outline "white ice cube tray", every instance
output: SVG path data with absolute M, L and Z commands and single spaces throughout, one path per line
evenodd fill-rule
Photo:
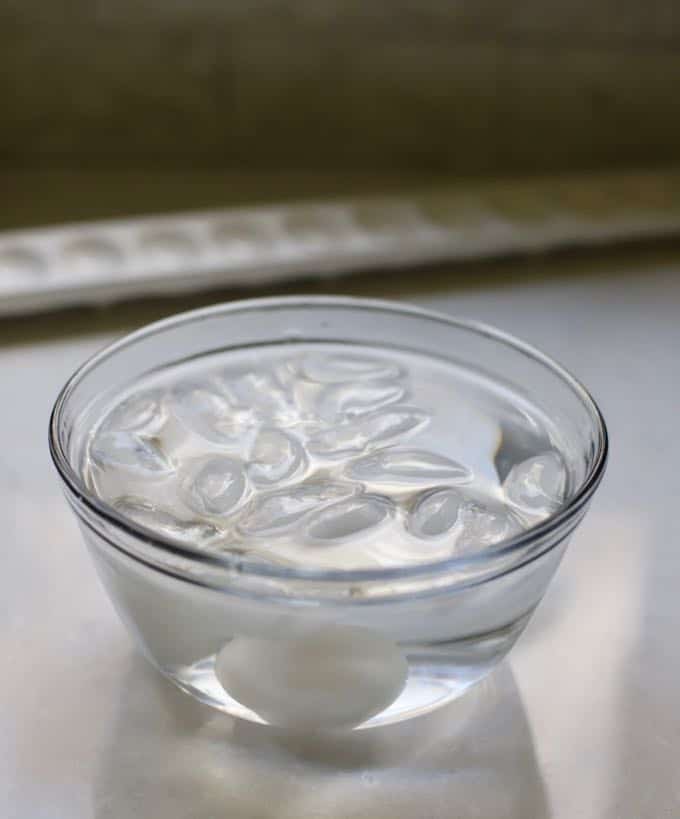
M 490 197 L 441 192 L 397 198 L 294 204 L 221 210 L 85 223 L 0 233 L 0 314 L 27 313 L 78 304 L 101 304 L 143 295 L 273 283 L 278 280 L 331 275 L 519 253 L 543 252 L 564 247 L 660 236 L 680 232 L 680 209 L 652 209 L 616 201 L 595 216 L 573 208 L 527 207 L 526 187 L 519 214 L 506 205 L 499 209 Z M 545 203 L 550 191 L 537 184 L 533 194 L 537 202 Z

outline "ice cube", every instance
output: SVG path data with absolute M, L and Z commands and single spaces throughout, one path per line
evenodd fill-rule
M 316 413 L 329 423 L 339 423 L 357 416 L 372 412 L 384 406 L 398 402 L 403 399 L 406 393 L 406 389 L 401 383 L 393 381 L 359 381 L 355 383 L 346 383 L 332 384 L 325 387 L 319 394 L 316 406 Z
M 179 492 L 181 500 L 193 511 L 198 514 L 220 516 L 228 514 L 236 507 L 244 495 L 246 483 L 243 465 L 238 459 L 220 455 L 214 455 L 192 460 L 181 467 L 179 475 Z
M 248 466 L 248 475 L 253 484 L 257 486 L 266 486 L 275 484 L 288 479 L 300 471 L 307 460 L 302 446 L 292 435 L 274 428 L 263 428 L 258 433 L 253 445 L 250 455 L 250 462 Z
M 329 384 L 339 382 L 353 382 L 365 380 L 388 379 L 397 379 L 402 373 L 399 366 L 394 362 L 374 357 L 357 355 L 335 354 L 320 354 L 307 354 L 300 363 L 300 370 L 303 376 L 312 381 Z
M 411 533 L 419 537 L 430 538 L 441 536 L 453 529 L 460 520 L 460 514 L 463 497 L 458 490 L 451 488 L 443 488 L 426 492 L 419 496 L 408 518 L 407 527 Z
M 334 502 L 350 496 L 358 490 L 355 486 L 349 483 L 316 481 L 298 484 L 287 488 L 259 495 L 250 502 L 238 527 L 241 532 L 248 535 L 261 536 L 288 530 L 308 514 Z
M 417 449 L 387 449 L 361 457 L 348 465 L 346 473 L 350 478 L 358 480 L 370 485 L 412 485 L 416 487 L 423 484 L 452 483 L 465 483 L 471 479 L 471 474 L 466 467 L 443 456 Z
M 132 496 L 123 496 L 114 502 L 114 508 L 127 518 L 162 536 L 167 536 L 194 546 L 199 547 L 213 542 L 223 536 L 223 532 L 211 523 L 205 521 L 191 520 L 182 520 L 170 512 L 145 499 Z
M 103 471 L 121 471 L 149 480 L 164 478 L 173 472 L 173 465 L 153 438 L 147 438 L 133 432 L 123 431 L 102 431 L 96 434 L 89 447 L 89 455 L 96 467 Z
M 527 459 L 511 468 L 502 486 L 508 502 L 517 507 L 519 512 L 538 519 L 545 518 L 557 509 L 563 501 L 566 488 L 567 475 L 565 463 L 559 453 L 550 451 Z
M 425 411 L 405 406 L 393 406 L 358 418 L 341 425 L 322 431 L 310 438 L 306 447 L 312 454 L 328 458 L 343 458 L 361 454 L 365 449 L 384 445 L 404 438 L 421 430 L 429 421 L 430 415 Z
M 130 431 L 152 436 L 159 431 L 165 422 L 166 414 L 162 401 L 162 395 L 160 390 L 143 390 L 128 397 L 114 407 L 107 415 L 102 424 L 102 430 L 113 432 L 122 431 Z
M 514 516 L 511 511 L 500 506 L 493 506 L 467 499 L 461 506 L 459 511 L 460 531 L 455 543 L 455 553 L 462 555 L 473 554 L 521 532 L 523 528 Z
M 258 421 L 252 410 L 233 407 L 225 395 L 221 394 L 211 381 L 182 381 L 172 389 L 168 399 L 169 410 L 189 431 L 214 444 L 232 446 L 241 444 L 245 432 L 253 428 Z
M 303 419 L 321 421 L 318 417 L 317 408 L 319 397 L 325 387 L 320 384 L 300 379 L 291 383 L 290 389 L 294 404 L 300 418 Z
M 394 513 L 394 505 L 388 498 L 374 495 L 362 495 L 332 505 L 312 515 L 307 522 L 305 528 L 308 538 L 319 541 L 336 541 L 374 529 Z
M 263 371 L 234 373 L 230 372 L 224 373 L 221 378 L 221 386 L 231 406 L 247 411 L 264 420 L 275 420 L 278 424 L 285 425 L 296 422 L 297 414 L 293 401 L 293 395 L 289 394 L 273 373 Z

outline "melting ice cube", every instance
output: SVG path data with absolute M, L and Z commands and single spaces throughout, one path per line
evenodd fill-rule
M 557 452 L 551 451 L 529 458 L 514 466 L 508 474 L 503 484 L 503 488 L 508 501 L 517 507 L 519 511 L 540 518 L 546 517 L 557 509 L 564 499 L 567 475 L 563 459 Z
M 384 485 L 396 484 L 417 486 L 424 484 L 451 483 L 463 483 L 471 480 L 471 474 L 466 467 L 443 456 L 417 449 L 389 449 L 365 456 L 351 463 L 347 469 L 348 477 L 362 481 L 369 485 L 375 484 Z
M 283 431 L 272 428 L 263 428 L 259 432 L 254 442 L 250 455 L 250 462 L 248 466 L 248 476 L 256 486 L 266 486 L 275 484 L 288 479 L 297 473 L 306 463 L 305 453 L 300 443 L 291 435 Z
M 394 505 L 388 498 L 371 495 L 364 495 L 351 498 L 323 509 L 316 513 L 308 520 L 305 528 L 307 536 L 313 540 L 331 542 L 336 541 L 373 530 L 393 514 Z
M 246 513 L 238 525 L 242 533 L 260 536 L 287 530 L 308 514 L 334 502 L 350 496 L 356 492 L 356 486 L 347 483 L 315 481 L 293 486 L 258 496 L 248 506 Z
M 428 423 L 430 416 L 426 411 L 404 406 L 392 406 L 320 432 L 313 436 L 307 443 L 308 450 L 313 454 L 328 458 L 341 458 L 359 454 L 369 447 L 383 446 L 388 443 L 402 439 L 408 435 L 417 433 Z
M 220 455 L 214 455 L 192 460 L 182 467 L 179 478 L 180 497 L 191 510 L 199 514 L 222 516 L 232 511 L 243 497 L 246 485 L 243 464 L 237 459 Z

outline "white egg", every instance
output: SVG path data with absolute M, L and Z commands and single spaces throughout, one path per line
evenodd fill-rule
M 364 628 L 340 625 L 329 625 L 294 633 L 289 638 L 263 639 L 238 636 L 226 644 L 216 658 L 216 676 L 229 695 L 273 725 L 299 730 L 328 731 L 356 726 L 388 707 L 403 690 L 408 674 L 408 665 L 397 645 L 382 635 Z

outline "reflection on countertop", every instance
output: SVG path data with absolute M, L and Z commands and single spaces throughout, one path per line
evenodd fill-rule
M 337 737 L 292 737 L 267 728 L 233 720 L 205 709 L 158 677 L 140 658 L 134 658 L 121 682 L 118 706 L 110 721 L 111 737 L 103 749 L 95 782 L 95 817 L 103 819 L 126 816 L 207 819 L 215 817 L 335 817 L 454 816 L 463 819 L 482 816 L 498 819 L 549 819 L 549 811 L 524 707 L 509 666 L 504 665 L 472 693 L 443 710 L 400 725 Z

